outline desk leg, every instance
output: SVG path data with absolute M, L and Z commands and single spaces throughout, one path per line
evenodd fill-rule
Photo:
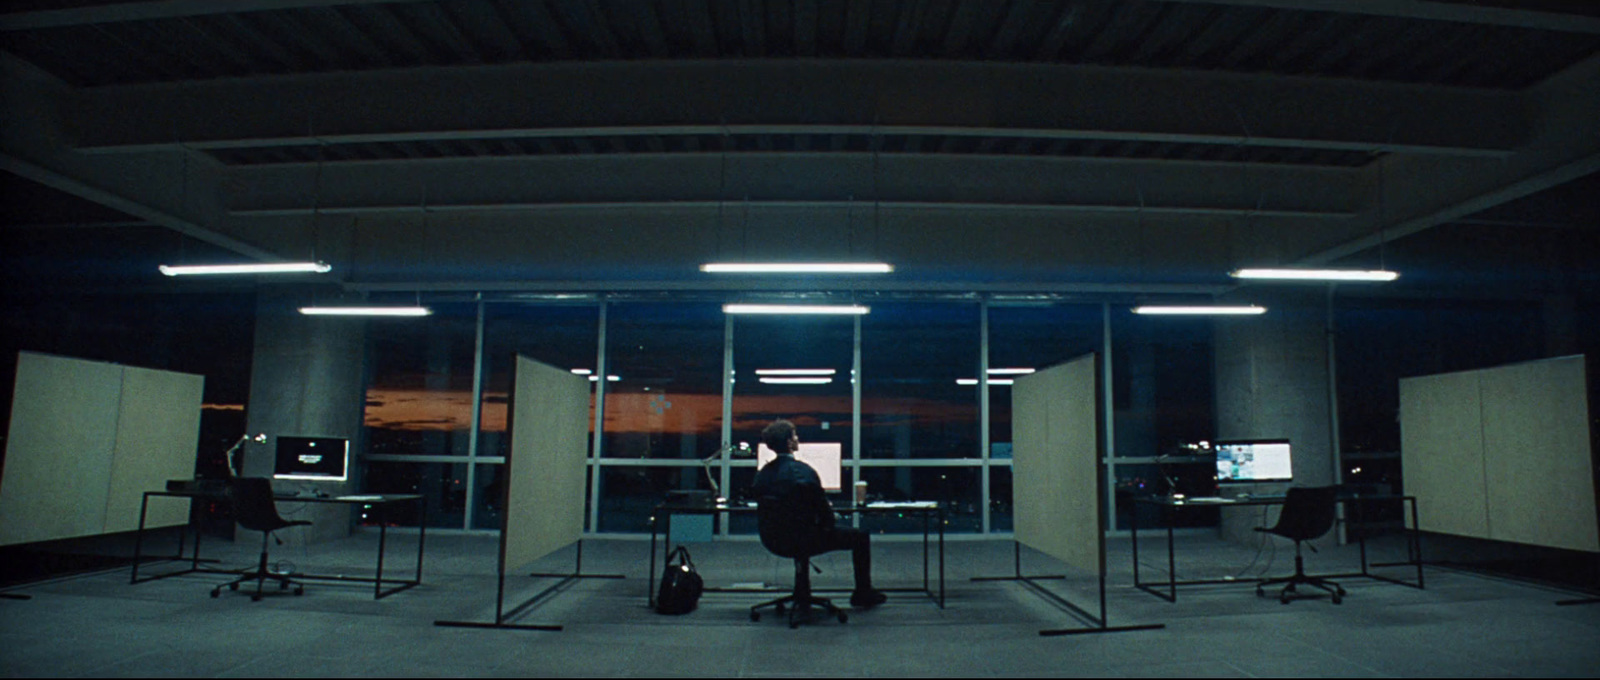
M 651 539 L 649 551 L 650 563 L 648 572 L 647 601 L 650 608 L 654 609 L 656 604 L 655 599 L 654 576 L 656 572 L 656 548 L 659 519 L 653 516 L 650 521 L 651 529 Z
M 1173 522 L 1171 517 L 1168 517 L 1166 530 L 1169 565 L 1169 601 L 1176 603 L 1176 584 L 1177 580 L 1175 568 L 1175 550 Z
M 135 584 L 139 581 L 137 574 L 142 554 L 142 541 L 144 533 L 146 513 L 148 502 L 150 495 L 146 492 L 142 497 L 138 528 L 136 534 L 135 548 L 132 567 L 132 572 L 130 580 L 130 584 Z M 180 557 L 181 555 L 181 544 L 180 546 Z
M 945 606 L 946 587 L 945 582 L 945 518 L 943 506 L 941 504 L 937 514 L 939 549 L 940 577 L 939 594 L 939 605 L 942 610 Z
M 387 522 L 380 521 L 380 542 L 378 548 L 377 562 L 374 589 L 374 599 L 380 599 L 382 594 L 383 574 L 384 559 L 386 544 Z
M 922 561 L 923 571 L 923 585 L 925 593 L 932 595 L 930 581 L 930 566 L 929 562 L 930 552 L 929 538 L 930 539 L 929 513 L 922 513 L 923 527 L 923 557 Z
M 1417 511 L 1415 498 L 1409 499 L 1411 519 L 1410 541 L 1408 543 L 1408 550 L 1411 554 L 1407 556 L 1415 563 L 1419 589 L 1425 589 L 1423 578 L 1423 566 L 1420 541 L 1420 527 L 1418 523 Z
M 426 496 L 421 496 L 418 501 L 420 505 L 420 514 L 418 556 L 415 579 L 416 583 L 420 585 L 422 581 L 422 577 L 427 519 L 427 507 Z

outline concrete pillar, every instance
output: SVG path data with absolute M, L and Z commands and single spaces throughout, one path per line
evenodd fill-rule
M 298 491 L 309 487 L 332 495 L 355 493 L 360 487 L 360 469 L 355 458 L 364 415 L 364 362 L 366 321 L 355 318 L 311 317 L 299 314 L 297 308 L 313 300 L 309 290 L 293 286 L 265 288 L 258 294 L 251 384 L 247 412 L 248 432 L 268 434 L 265 444 L 248 443 L 243 462 L 243 475 L 271 477 L 277 435 L 339 437 L 349 439 L 353 447 L 349 479 L 344 485 L 321 482 L 274 482 L 280 491 Z M 313 526 L 284 533 L 286 542 L 296 538 L 288 534 L 300 534 L 313 542 L 350 535 L 355 505 L 309 503 L 293 510 L 294 518 L 310 520 Z M 280 503 L 280 512 L 290 513 L 290 505 Z M 246 532 L 240 536 L 260 537 L 256 532 Z
M 1332 446 L 1327 345 L 1327 293 L 1322 287 L 1296 286 L 1279 288 L 1252 287 L 1236 292 L 1230 303 L 1250 302 L 1268 307 L 1268 312 L 1262 316 L 1217 318 L 1214 328 L 1216 439 L 1289 439 L 1292 447 L 1294 485 L 1317 486 L 1337 483 Z M 1224 538 L 1246 542 L 1255 540 L 1252 528 L 1262 523 L 1259 507 L 1224 511 L 1221 530 Z M 1287 484 L 1259 484 L 1247 490 L 1254 493 L 1282 493 Z M 1265 521 L 1275 522 L 1275 511 Z

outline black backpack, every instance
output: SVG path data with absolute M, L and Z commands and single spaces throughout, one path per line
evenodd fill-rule
M 696 571 L 686 548 L 680 545 L 668 556 L 656 602 L 656 611 L 661 614 L 680 615 L 694 610 L 703 591 L 703 579 Z

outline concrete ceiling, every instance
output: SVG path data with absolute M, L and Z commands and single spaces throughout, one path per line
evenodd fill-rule
M 1271 0 L 886 0 L 850 3 L 813 0 L 56 1 L 10 1 L 0 18 L 6 243 L 34 248 L 95 238 L 128 245 L 129 262 L 319 258 L 334 265 L 332 280 L 355 291 L 851 290 L 1026 292 L 1099 295 L 1216 294 L 1233 286 L 1225 272 L 1244 265 L 1383 265 L 1403 271 L 1401 290 L 1417 295 L 1592 294 L 1600 255 L 1595 194 L 1600 150 L 1600 12 L 1591 3 Z M 720 279 L 696 270 L 706 260 L 881 259 L 898 267 L 889 277 L 843 281 Z

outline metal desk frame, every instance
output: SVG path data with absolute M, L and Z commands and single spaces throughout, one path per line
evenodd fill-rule
M 191 573 L 237 574 L 238 570 L 224 570 L 201 567 L 200 552 L 201 533 L 194 521 L 195 515 L 192 502 L 197 499 L 210 500 L 225 500 L 224 496 L 212 493 L 185 491 L 146 491 L 143 496 L 136 539 L 130 583 L 135 584 Z M 417 561 L 415 577 L 409 580 L 383 578 L 387 531 L 387 523 L 379 522 L 380 533 L 375 576 L 371 578 L 306 574 L 295 574 L 293 578 L 307 580 L 373 583 L 375 601 L 421 584 L 427 517 L 427 501 L 421 494 L 374 494 L 375 498 L 278 496 L 273 499 L 279 502 L 329 503 L 353 505 L 369 505 L 378 508 L 400 502 L 417 502 L 421 511 Z M 189 560 L 189 569 L 140 578 L 139 573 L 148 504 L 152 496 L 191 498 L 190 520 L 185 530 L 180 533 L 177 554 L 170 559 L 178 561 Z M 187 558 L 183 555 L 185 539 L 191 531 L 195 537 L 191 555 Z M 384 584 L 399 584 L 385 591 Z
M 920 514 L 923 520 L 923 588 L 881 588 L 885 592 L 909 592 L 926 594 L 941 610 L 945 607 L 945 582 L 944 531 L 945 517 L 943 505 L 935 502 L 932 506 L 863 506 L 847 505 L 835 506 L 834 512 L 847 515 L 853 514 L 903 512 Z M 655 587 L 657 538 L 664 523 L 669 537 L 672 514 L 717 514 L 721 513 L 744 514 L 757 512 L 753 506 L 719 504 L 714 506 L 662 504 L 655 507 L 651 520 L 650 571 L 648 588 L 649 605 L 654 609 L 656 596 Z M 938 546 L 938 591 L 933 591 L 930 567 L 930 522 L 937 526 Z M 670 559 L 671 539 L 663 541 L 662 562 Z M 724 589 L 707 587 L 707 592 L 743 592 L 745 589 Z M 816 589 L 816 592 L 839 592 L 838 590 Z
M 1336 501 L 1340 503 L 1368 503 L 1401 501 L 1410 505 L 1410 526 L 1407 530 L 1408 537 L 1406 562 L 1369 565 L 1364 534 L 1359 540 L 1361 559 L 1361 572 L 1319 576 L 1330 579 L 1360 577 L 1373 579 L 1420 589 L 1425 589 L 1417 517 L 1416 500 L 1415 496 L 1384 495 L 1380 496 L 1341 496 Z M 1168 566 L 1168 576 L 1165 582 L 1141 581 L 1138 538 L 1138 514 L 1136 506 L 1130 521 L 1134 583 L 1134 587 L 1171 602 L 1176 602 L 1178 586 L 1218 584 L 1254 584 L 1266 579 L 1202 579 L 1181 581 L 1176 578 L 1174 532 L 1170 520 L 1166 529 Z M 1147 496 L 1133 499 L 1135 505 L 1148 505 L 1160 508 L 1164 514 L 1178 510 L 1209 507 L 1220 508 L 1284 504 L 1285 498 L 1251 498 L 1204 502 Z M 1415 566 L 1417 580 L 1413 583 L 1372 573 L 1368 566 L 1403 566 Z M 1165 588 L 1164 593 L 1155 587 Z

